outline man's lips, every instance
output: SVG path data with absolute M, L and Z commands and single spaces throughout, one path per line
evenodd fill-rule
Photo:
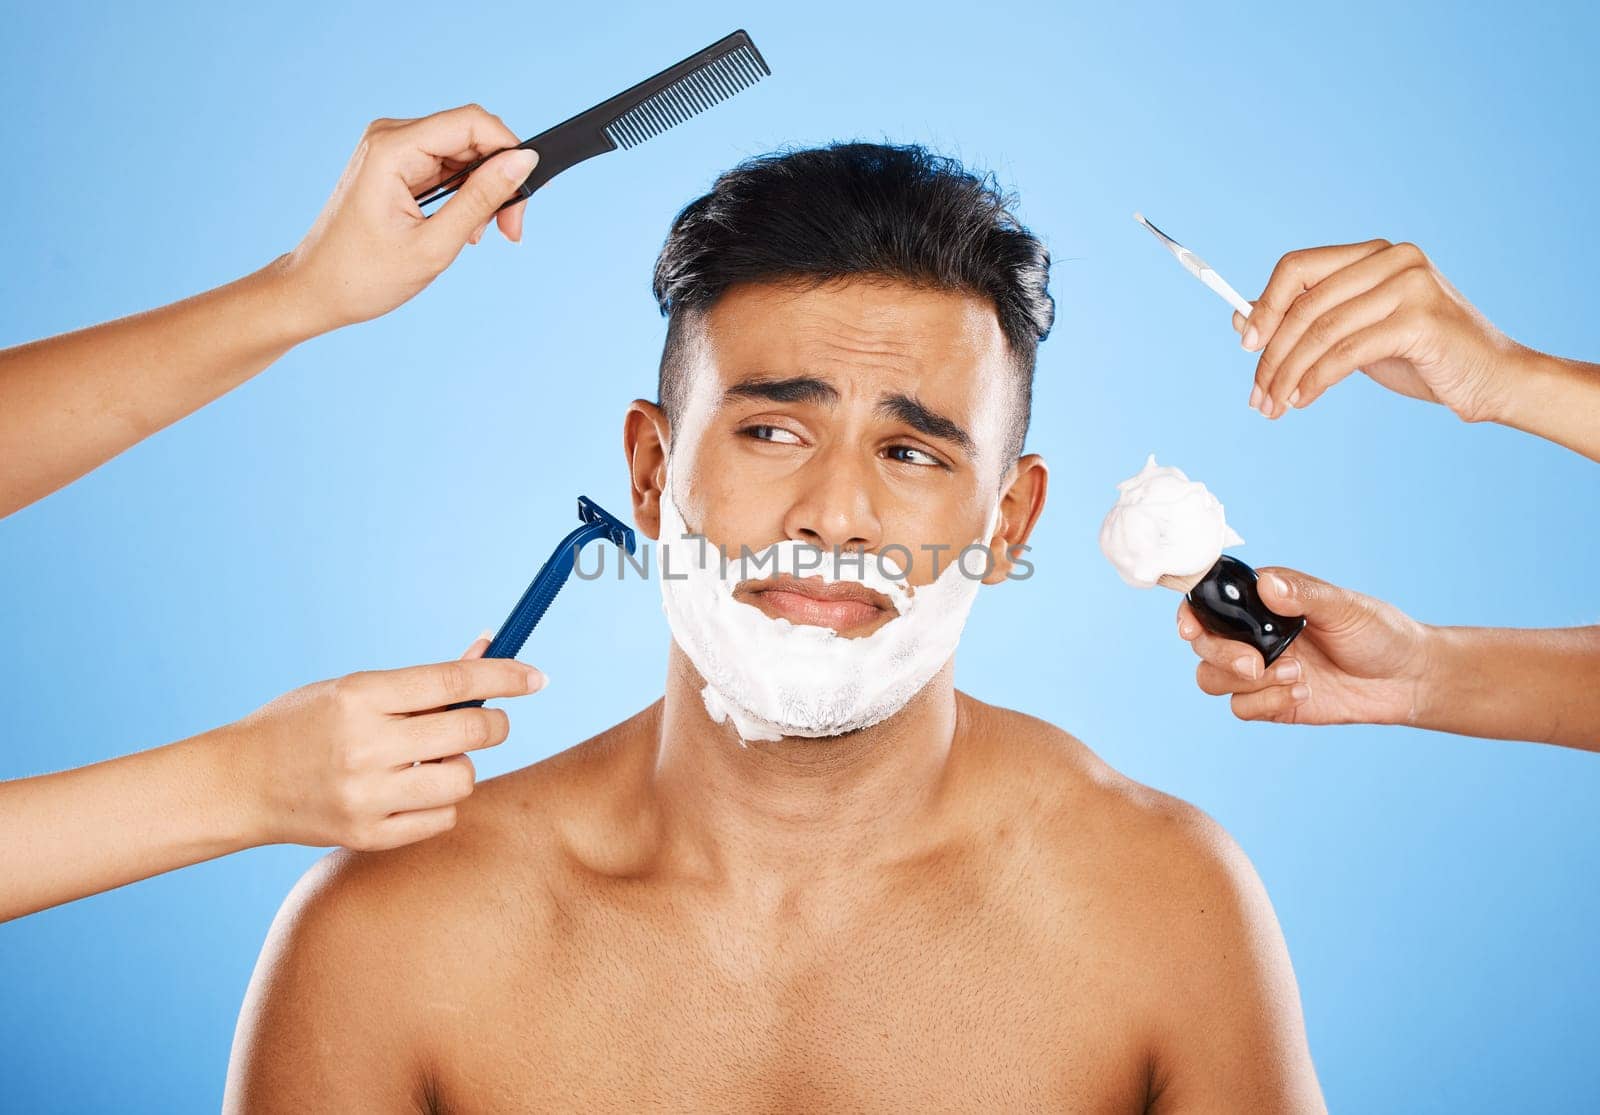
M 735 598 L 756 607 L 771 617 L 788 619 L 791 623 L 830 627 L 841 633 L 850 632 L 872 625 L 874 629 L 897 614 L 891 601 L 881 593 L 857 583 L 845 581 L 825 582 L 819 577 L 800 579 L 785 575 L 760 581 L 741 584 L 735 591 Z

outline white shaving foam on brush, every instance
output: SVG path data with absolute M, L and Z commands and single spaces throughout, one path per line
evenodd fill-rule
M 1152 453 L 1140 473 L 1118 484 L 1119 498 L 1102 523 L 1099 536 L 1100 548 L 1125 582 L 1137 588 L 1152 588 L 1165 576 L 1198 579 L 1216 564 L 1224 547 L 1243 543 L 1243 539 L 1226 524 L 1223 504 L 1201 483 L 1190 480 L 1179 468 L 1158 466 Z

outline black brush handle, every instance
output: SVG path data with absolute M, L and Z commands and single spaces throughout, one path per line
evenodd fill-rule
M 1225 553 L 1186 596 L 1201 625 L 1210 632 L 1224 638 L 1249 644 L 1259 651 L 1268 667 L 1285 651 L 1307 624 L 1305 617 L 1285 617 L 1271 611 L 1260 598 L 1255 569 L 1243 562 Z

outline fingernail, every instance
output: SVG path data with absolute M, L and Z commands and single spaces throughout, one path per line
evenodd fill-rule
M 1300 393 L 1299 389 L 1295 389 L 1291 394 L 1288 400 L 1288 406 L 1293 407 L 1297 405 L 1300 398 Z
M 519 183 L 526 179 L 538 162 L 537 152 L 527 149 L 517 149 L 504 156 L 499 163 L 501 174 L 510 182 Z
M 1274 668 L 1274 675 L 1276 680 L 1284 682 L 1292 682 L 1298 680 L 1301 675 L 1301 666 L 1297 660 L 1290 659 L 1279 662 Z
M 1255 409 L 1259 406 L 1262 396 L 1262 390 L 1258 383 L 1253 385 L 1248 405 L 1250 409 Z
M 1257 348 L 1259 341 L 1259 333 L 1255 326 L 1251 325 L 1246 329 L 1241 342 L 1242 347 L 1248 351 L 1253 351 Z
M 1236 672 L 1247 679 L 1254 679 L 1256 675 L 1256 659 L 1251 656 L 1242 656 L 1234 660 L 1233 667 Z
M 1291 697 L 1297 702 L 1302 702 L 1308 699 L 1311 693 L 1310 686 L 1303 684 L 1297 684 L 1291 690 Z
M 492 641 L 493 637 L 493 633 L 491 629 L 486 629 L 480 632 L 475 641 Z
M 1290 586 L 1286 580 L 1275 574 L 1269 576 L 1269 580 L 1271 587 L 1276 594 L 1282 597 L 1287 597 L 1293 594 Z
M 528 692 L 532 693 L 540 690 L 546 686 L 548 679 L 542 670 L 536 667 L 528 666 Z
M 1262 416 L 1270 417 L 1275 405 L 1272 397 L 1268 394 L 1263 394 L 1261 409 Z

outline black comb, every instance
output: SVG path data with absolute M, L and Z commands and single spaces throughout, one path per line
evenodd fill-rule
M 520 202 L 558 174 L 583 161 L 615 149 L 635 146 L 753 85 L 771 71 L 746 32 L 739 30 L 629 89 L 516 146 L 537 151 L 540 160 L 530 175 L 500 208 Z M 466 177 L 492 154 L 471 163 L 414 199 L 424 207 L 455 192 Z

